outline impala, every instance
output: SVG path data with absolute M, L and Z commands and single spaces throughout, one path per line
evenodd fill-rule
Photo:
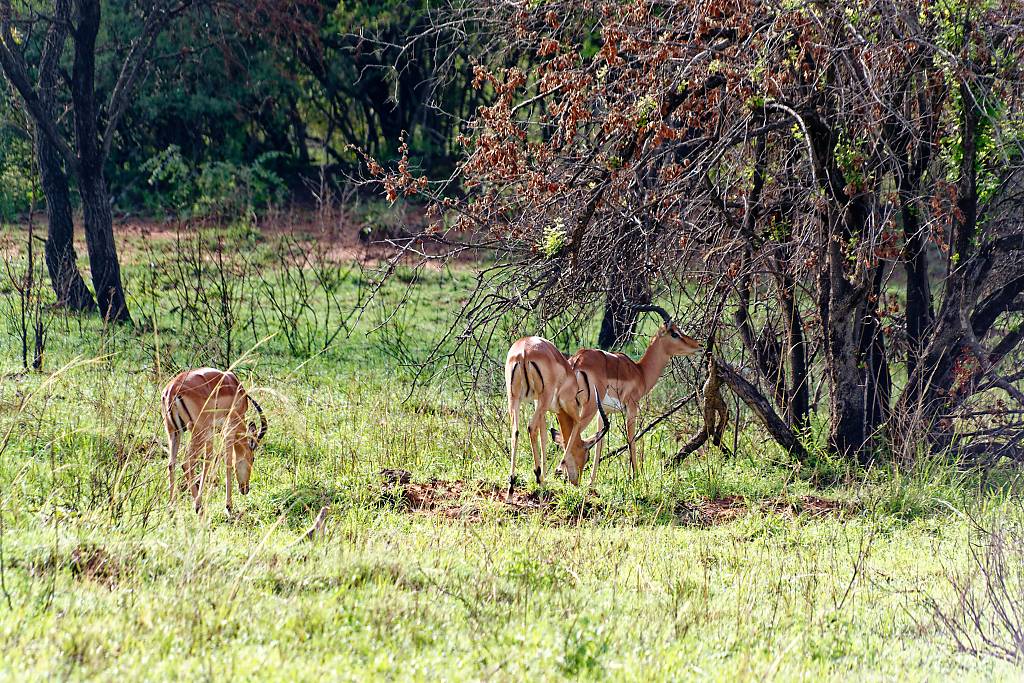
M 507 354 L 505 366 L 506 391 L 511 422 L 511 456 L 508 495 L 512 495 L 514 487 L 520 411 L 523 400 L 535 401 L 535 411 L 527 426 L 534 461 L 534 473 L 538 485 L 543 483 L 547 445 L 545 419 L 547 412 L 555 412 L 561 429 L 570 429 L 578 421 L 582 407 L 588 401 L 584 395 L 596 390 L 586 371 L 577 372 L 572 368 L 566 356 L 549 341 L 540 337 L 532 336 L 516 340 Z M 602 421 L 607 427 L 607 418 Z M 587 449 L 589 442 L 582 447 Z
M 656 312 L 663 318 L 664 323 L 658 330 L 641 359 L 637 362 L 620 353 L 610 353 L 595 349 L 581 349 L 567 361 L 572 369 L 587 376 L 596 389 L 582 395 L 578 418 L 569 425 L 560 422 L 561 432 L 551 432 L 555 442 L 564 447 L 565 454 L 562 466 L 572 484 L 578 484 L 590 447 L 597 445 L 592 471 L 590 486 L 594 486 L 603 446 L 603 437 L 608 427 L 606 417 L 600 433 L 592 439 L 582 440 L 582 433 L 598 412 L 624 412 L 631 469 L 634 476 L 639 472 L 635 444 L 635 424 L 640 402 L 656 385 L 664 369 L 674 356 L 694 354 L 701 346 L 691 337 L 682 333 L 665 310 L 657 306 L 641 306 L 636 308 L 637 312 Z M 563 441 L 565 433 L 569 434 L 568 441 Z
M 226 505 L 228 512 L 232 511 L 233 477 L 237 477 L 239 492 L 245 496 L 249 491 L 255 450 L 267 431 L 267 421 L 259 404 L 247 394 L 234 374 L 211 368 L 201 368 L 180 373 L 165 388 L 162 395 L 162 413 L 168 437 L 170 454 L 169 469 L 170 500 L 172 508 L 176 498 L 176 472 L 180 440 L 185 431 L 191 431 L 192 436 L 182 468 L 198 513 L 202 507 L 202 492 L 212 464 L 213 438 L 217 429 L 223 431 L 226 469 Z M 259 416 L 260 424 L 258 430 L 254 422 L 246 424 L 245 416 L 250 403 Z M 202 463 L 202 477 L 196 476 L 200 459 Z

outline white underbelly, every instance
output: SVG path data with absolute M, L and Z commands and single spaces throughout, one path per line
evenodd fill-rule
M 605 396 L 602 398 L 601 403 L 606 412 L 622 412 L 625 408 L 624 404 L 621 402 L 617 396 L 613 396 L 610 392 L 606 392 Z

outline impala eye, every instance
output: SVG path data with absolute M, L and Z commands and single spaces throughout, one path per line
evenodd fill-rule
M 673 329 L 670 333 L 672 337 L 678 339 L 680 335 L 675 331 Z

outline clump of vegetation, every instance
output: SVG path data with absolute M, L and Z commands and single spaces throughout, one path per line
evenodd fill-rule
M 148 173 L 148 183 L 153 191 L 143 198 L 145 208 L 151 211 L 162 211 L 181 218 L 215 217 L 222 220 L 250 220 L 282 202 L 285 196 L 285 182 L 269 165 L 281 155 L 275 152 L 264 153 L 248 164 L 238 164 L 228 161 L 205 162 L 196 169 L 188 164 L 177 145 L 172 145 L 141 165 L 141 170 Z

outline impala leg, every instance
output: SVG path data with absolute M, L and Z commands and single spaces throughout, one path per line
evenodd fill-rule
M 541 444 L 546 445 L 546 437 L 543 433 L 545 424 L 546 406 L 550 404 L 550 396 L 542 395 L 538 403 L 534 414 L 528 426 L 531 449 L 534 461 L 534 475 L 539 486 L 543 480 L 543 467 L 544 451 Z
M 237 451 L 237 446 L 235 442 L 232 442 L 225 452 L 226 490 L 226 509 L 230 517 L 233 509 L 232 499 L 234 474 L 234 464 Z
M 197 469 L 197 459 L 190 450 L 182 464 L 186 487 L 189 491 L 191 499 L 195 500 L 197 493 L 198 482 Z
M 565 472 L 570 483 L 578 486 L 587 458 L 585 444 L 582 438 L 582 432 L 590 419 L 587 415 L 574 422 L 565 447 L 565 454 L 563 461 Z
M 186 458 L 183 464 L 183 469 L 188 488 L 197 511 L 199 510 L 200 477 L 200 463 L 207 436 L 204 430 L 198 429 L 193 429 L 191 440 L 188 446 Z
M 208 485 L 216 464 L 216 456 L 214 450 L 212 438 L 206 444 L 206 448 L 202 464 L 202 476 L 200 486 L 200 496 L 208 496 Z
M 639 467 L 637 458 L 635 441 L 636 421 L 636 408 L 632 406 L 627 407 L 626 425 L 627 439 L 630 457 L 631 470 L 634 477 L 639 473 Z
M 539 474 L 537 482 L 541 486 L 546 475 L 546 461 L 548 450 L 548 435 L 546 427 L 546 413 L 545 413 L 540 425 L 540 436 L 541 446 L 539 468 Z
M 203 497 L 206 490 L 206 483 L 209 477 L 211 456 L 212 452 L 212 444 L 207 436 L 202 443 L 201 450 L 197 449 L 197 461 L 194 465 L 194 469 L 193 474 L 199 476 L 195 477 L 196 483 L 193 489 L 194 497 L 194 505 L 197 513 L 201 512 L 203 508 Z
M 170 507 L 173 508 L 175 504 L 177 491 L 176 482 L 176 476 L 181 435 L 178 431 L 165 424 L 169 445 L 169 461 L 168 465 L 169 495 Z
M 551 438 L 563 451 L 563 456 L 565 455 L 568 443 L 567 439 L 571 435 L 575 421 L 573 417 L 562 409 L 560 407 L 556 415 L 559 426 L 558 431 L 551 429 Z M 555 471 L 556 475 L 560 473 L 564 474 L 565 470 L 564 461 L 564 457 L 560 459 Z
M 514 488 L 516 460 L 519 426 L 519 415 L 520 401 L 516 398 L 509 398 L 509 410 L 511 422 L 510 451 L 511 451 L 510 464 L 510 472 L 508 490 L 508 497 L 512 496 Z

